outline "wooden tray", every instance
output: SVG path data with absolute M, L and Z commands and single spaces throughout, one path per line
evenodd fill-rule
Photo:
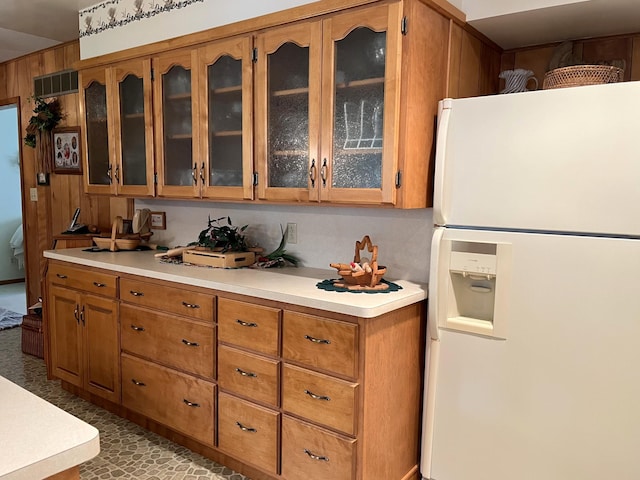
M 186 250 L 182 253 L 183 262 L 199 265 L 204 265 L 221 268 L 238 268 L 251 265 L 255 262 L 255 252 L 227 252 L 225 253 L 199 249 L 198 248 Z

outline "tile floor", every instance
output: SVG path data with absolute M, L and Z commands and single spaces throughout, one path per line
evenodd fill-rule
M 248 478 L 186 449 L 66 392 L 60 386 L 58 381 L 46 381 L 46 369 L 43 361 L 33 356 L 21 353 L 21 328 L 16 328 L 0 331 L 0 375 L 96 427 L 100 433 L 101 452 L 99 456 L 81 466 L 81 480 L 135 479 L 140 480 L 249 480 Z

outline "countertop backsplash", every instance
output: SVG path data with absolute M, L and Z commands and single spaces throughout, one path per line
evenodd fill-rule
M 135 200 L 135 209 L 148 208 L 153 212 L 166 212 L 166 230 L 153 230 L 152 242 L 171 247 L 192 243 L 207 225 L 208 218 L 230 217 L 234 226 L 249 225 L 245 232 L 251 244 L 256 242 L 268 252 L 277 248 L 281 238 L 280 226 L 286 228 L 287 223 L 297 223 L 297 243 L 286 245 L 286 250 L 301 259 L 303 266 L 329 269 L 330 262 L 347 262 L 353 259 L 356 240 L 360 240 L 367 234 L 378 247 L 378 262 L 388 268 L 388 279 L 402 279 L 422 283 L 428 283 L 428 270 L 433 222 L 431 209 L 401 210 L 370 208 L 276 205 L 247 205 L 153 199 Z

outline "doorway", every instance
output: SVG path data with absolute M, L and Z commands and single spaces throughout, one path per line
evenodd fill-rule
M 25 280 L 25 246 L 23 230 L 22 179 L 20 160 L 20 111 L 18 99 L 0 100 L 0 169 L 3 173 L 0 178 L 0 239 L 0 306 L 15 309 L 16 305 L 25 304 L 18 314 L 26 307 Z M 4 292 L 11 292 L 9 296 L 5 296 Z

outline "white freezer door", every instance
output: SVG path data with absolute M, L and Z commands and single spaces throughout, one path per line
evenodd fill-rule
M 640 235 L 640 124 L 637 119 L 640 108 L 640 81 L 441 101 L 437 141 L 434 218 L 436 224 L 551 231 Z
M 512 244 L 512 267 L 509 294 L 508 329 L 505 340 L 444 329 L 439 329 L 439 340 L 431 340 L 429 366 L 425 420 L 422 473 L 425 478 L 436 480 L 600 480 L 605 479 L 638 480 L 640 473 L 640 322 L 640 240 L 447 230 L 441 241 L 483 242 Z M 430 302 L 443 302 L 443 290 L 439 289 L 438 298 L 430 298 Z M 448 269 L 442 268 L 438 275 L 449 275 Z

